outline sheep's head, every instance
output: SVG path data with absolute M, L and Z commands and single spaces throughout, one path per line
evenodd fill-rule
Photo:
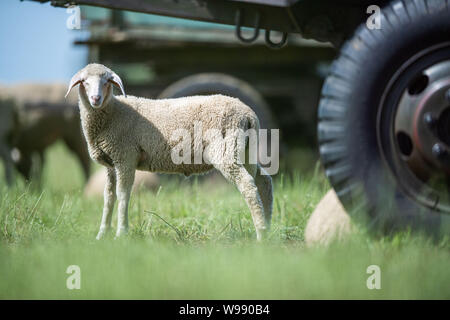
M 80 96 L 88 101 L 94 109 L 100 109 L 105 103 L 105 101 L 109 100 L 112 94 L 112 84 L 119 88 L 124 96 L 126 96 L 121 79 L 118 75 L 108 68 L 100 64 L 88 64 L 88 65 L 76 73 L 71 79 L 66 96 L 68 95 L 72 88 L 79 84 L 80 86 Z

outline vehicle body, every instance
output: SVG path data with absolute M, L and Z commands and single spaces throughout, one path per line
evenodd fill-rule
M 216 0 L 212 1 L 204 0 L 188 0 L 184 1 L 166 0 L 143 1 L 137 0 L 77 0 L 73 1 L 67 0 L 31 0 L 41 2 L 51 2 L 53 6 L 87 5 L 167 16 L 233 25 L 240 27 L 259 28 L 268 31 L 277 31 L 301 34 L 304 38 L 330 42 L 337 45 L 350 35 L 355 29 L 367 16 L 365 8 L 371 5 L 383 6 L 390 0 L 318 0 Z

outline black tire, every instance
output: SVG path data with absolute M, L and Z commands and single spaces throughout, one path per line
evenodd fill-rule
M 203 73 L 186 77 L 172 84 L 163 91 L 158 98 L 175 98 L 187 96 L 215 94 L 221 94 L 237 98 L 252 108 L 257 115 L 260 121 L 260 127 L 268 129 L 273 128 L 274 124 L 270 109 L 268 105 L 260 93 L 245 81 L 236 78 L 229 75 L 217 73 Z
M 380 130 L 383 116 L 395 107 L 399 100 L 395 100 L 394 92 L 408 88 L 413 78 L 425 68 L 444 60 L 450 60 L 450 1 L 438 0 L 409 0 L 407 1 L 393 1 L 382 9 L 381 30 L 369 30 L 365 24 L 361 25 L 350 40 L 345 43 L 338 58 L 331 67 L 330 73 L 322 89 L 322 97 L 319 108 L 318 134 L 321 158 L 326 174 L 344 206 L 353 218 L 366 224 L 369 230 L 385 234 L 400 229 L 408 228 L 424 230 L 435 235 L 450 234 L 450 212 L 439 210 L 437 203 L 432 207 L 422 203 L 408 191 L 390 159 L 397 156 L 383 150 L 383 137 L 390 137 L 391 133 L 386 130 Z

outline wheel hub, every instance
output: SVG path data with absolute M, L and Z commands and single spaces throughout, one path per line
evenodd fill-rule
M 450 78 L 439 82 L 425 94 L 424 98 L 418 104 L 414 118 L 413 127 L 413 141 L 419 149 L 420 154 L 433 168 L 443 170 L 448 174 L 450 173 L 449 148 L 448 137 L 448 118 L 447 114 L 450 109 L 450 101 L 447 101 L 446 94 L 450 89 Z
M 402 160 L 406 162 L 411 171 L 425 183 L 433 177 L 440 176 L 445 178 L 450 176 L 450 60 L 433 66 L 426 70 L 411 82 L 401 98 L 395 119 L 395 126 L 394 131 Z

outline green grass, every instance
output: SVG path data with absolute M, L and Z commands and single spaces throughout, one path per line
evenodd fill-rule
M 20 181 L 11 190 L 1 185 L 0 202 L 0 299 L 82 298 L 169 299 L 311 299 L 323 298 L 378 299 L 450 298 L 450 244 L 446 238 L 437 243 L 417 235 L 403 234 L 388 238 L 372 239 L 363 233 L 353 236 L 347 243 L 337 243 L 327 248 L 305 248 L 302 235 L 308 218 L 328 187 L 327 183 L 315 164 L 309 172 L 288 177 L 281 175 L 275 179 L 275 197 L 272 232 L 268 241 L 257 244 L 249 212 L 239 193 L 226 183 L 206 183 L 178 178 L 163 179 L 161 188 L 156 194 L 148 192 L 133 195 L 130 206 L 130 234 L 126 239 L 95 241 L 101 217 L 102 200 L 83 198 L 81 172 L 75 161 L 60 144 L 50 150 L 44 176 L 43 190 L 37 191 Z M 367 267 L 374 264 L 381 267 L 381 290 L 370 290 L 366 288 Z M 78 265 L 81 269 L 81 290 L 68 290 L 66 285 L 68 265 Z

